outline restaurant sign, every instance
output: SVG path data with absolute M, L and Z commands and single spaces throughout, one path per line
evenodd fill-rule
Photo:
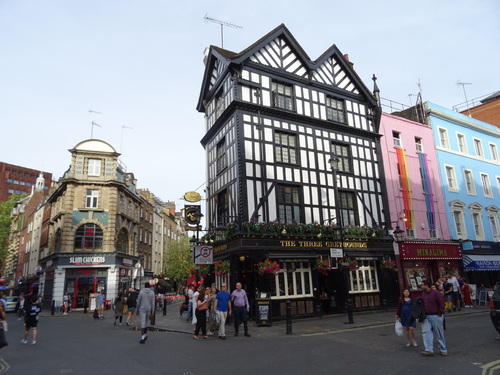
M 462 259 L 459 243 L 449 243 L 425 242 L 406 242 L 400 244 L 401 254 L 400 252 L 401 259 L 424 259 L 428 260 L 435 259 Z

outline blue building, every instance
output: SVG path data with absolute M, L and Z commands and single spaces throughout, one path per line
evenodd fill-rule
M 426 101 L 425 108 L 428 123 L 432 128 L 438 160 L 441 180 L 446 207 L 451 239 L 460 240 L 463 244 L 463 252 L 464 268 L 470 283 L 490 287 L 500 278 L 500 228 L 499 224 L 500 202 L 500 161 L 499 156 L 500 132 L 497 127 Z

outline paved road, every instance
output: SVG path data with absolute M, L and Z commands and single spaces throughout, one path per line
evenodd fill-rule
M 286 335 L 284 322 L 275 323 L 272 327 L 251 327 L 252 338 L 230 336 L 225 341 L 214 339 L 194 341 L 190 332 L 191 326 L 179 318 L 174 309 L 170 309 L 166 317 L 159 315 L 156 322 L 160 330 L 151 332 L 145 345 L 139 344 L 139 333 L 125 326 L 114 326 L 109 310 L 105 320 L 96 321 L 90 316 L 77 311 L 67 316 L 52 316 L 43 314 L 39 324 L 39 338 L 36 345 L 20 345 L 23 327 L 11 314 L 8 318 L 9 326 L 7 337 L 10 345 L 1 350 L 0 372 L 7 367 L 6 375 L 135 374 L 191 374 L 195 375 L 228 374 L 250 375 L 261 374 L 330 374 L 336 372 L 351 374 L 467 374 L 500 375 L 500 370 L 494 370 L 500 357 L 500 341 L 495 339 L 487 308 L 453 314 L 447 317 L 447 337 L 450 357 L 423 358 L 419 353 L 422 348 L 404 348 L 404 340 L 393 333 L 393 320 L 394 312 L 354 314 L 355 325 L 346 324 L 346 317 L 338 316 L 326 318 L 294 321 L 293 327 L 294 335 Z M 232 327 L 228 327 L 228 332 L 232 332 Z

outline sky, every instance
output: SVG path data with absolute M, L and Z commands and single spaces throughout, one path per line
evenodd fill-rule
M 414 105 L 419 81 L 423 99 L 448 108 L 472 99 L 500 90 L 500 21 L 500 0 L 424 0 L 417 2 L 398 1 L 278 0 L 227 1 L 193 0 L 188 2 L 167 0 L 0 0 L 0 161 L 52 173 L 56 181 L 70 166 L 71 154 L 67 151 L 90 137 L 108 142 L 121 154 L 120 159 L 135 176 L 139 187 L 148 189 L 164 201 L 175 201 L 178 211 L 186 202 L 181 199 L 187 191 L 196 191 L 204 197 L 205 177 L 205 154 L 200 142 L 205 130 L 204 115 L 196 110 L 204 69 L 203 58 L 205 48 L 213 45 L 221 47 L 221 26 L 205 17 L 236 25 L 242 28 L 223 27 L 223 48 L 239 53 L 281 24 L 285 24 L 312 61 L 334 44 L 354 63 L 354 68 L 367 87 L 373 89 L 372 74 L 376 75 L 382 97 L 407 105 Z

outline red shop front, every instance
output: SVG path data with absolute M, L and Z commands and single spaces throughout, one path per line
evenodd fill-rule
M 429 242 L 406 241 L 398 243 L 401 275 L 401 279 L 405 288 L 408 288 L 413 291 L 418 291 L 422 289 L 418 286 L 423 280 L 427 279 L 435 283 L 439 278 L 443 277 L 448 273 L 455 275 L 459 274 L 460 266 L 460 261 L 462 260 L 461 251 L 459 243 L 451 242 L 437 242 L 433 241 Z

